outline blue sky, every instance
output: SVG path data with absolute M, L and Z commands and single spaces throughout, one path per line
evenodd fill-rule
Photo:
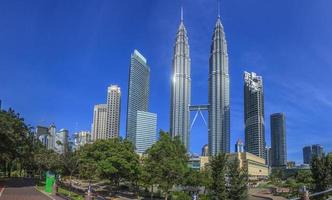
M 106 99 L 106 89 L 109 84 L 120 84 L 122 91 L 121 136 L 125 136 L 125 126 L 127 95 L 127 86 L 130 54 L 136 48 L 146 57 L 151 68 L 151 80 L 150 111 L 158 113 L 158 129 L 169 129 L 169 99 L 171 63 L 174 41 L 180 18 L 180 6 L 184 5 L 184 20 L 188 32 L 192 65 L 192 104 L 207 103 L 207 82 L 209 49 L 213 30 L 217 14 L 217 0 L 184 0 L 180 1 L 144 0 L 93 0 L 68 1 L 62 0 L 1 0 L 0 5 L 0 97 L 5 108 L 12 107 L 23 115 L 31 125 L 48 125 L 53 122 L 60 128 L 66 128 L 73 132 L 77 130 L 90 130 L 94 104 L 104 103 Z M 321 143 L 327 151 L 332 151 L 332 92 L 331 88 L 332 60 L 332 1 L 326 0 L 270 0 L 221 0 L 221 14 L 229 49 L 231 85 L 231 146 L 233 151 L 235 141 L 239 138 L 244 139 L 243 106 L 243 71 L 253 71 L 263 76 L 265 91 L 265 115 L 267 144 L 270 144 L 270 131 L 269 114 L 283 111 L 286 115 L 288 152 L 288 159 L 302 162 L 302 146 L 310 144 Z M 207 141 L 207 130 L 202 120 L 198 120 L 192 131 L 191 150 L 199 153 L 201 148 Z

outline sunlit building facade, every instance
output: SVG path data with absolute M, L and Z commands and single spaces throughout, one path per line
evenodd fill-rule
M 208 139 L 209 149 L 210 155 L 216 155 L 219 153 L 230 153 L 230 98 L 229 94 L 230 90 L 229 68 L 228 64 L 228 60 L 227 43 L 225 37 L 224 29 L 219 16 L 218 16 L 213 35 L 212 42 L 210 50 L 209 69 L 209 93 L 208 97 L 209 103 L 209 112 Z

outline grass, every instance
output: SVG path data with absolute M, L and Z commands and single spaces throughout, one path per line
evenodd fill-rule
M 70 192 L 70 191 L 60 187 L 58 189 L 58 193 L 64 196 L 69 197 L 73 200 L 84 200 L 84 197 L 76 193 L 72 192 Z
M 84 200 L 84 197 L 83 196 L 72 191 L 71 192 L 68 190 L 64 188 L 60 187 L 58 189 L 58 193 L 63 196 L 70 197 L 70 199 L 75 200 Z M 40 181 L 37 186 L 37 189 L 40 191 L 44 192 L 45 190 L 45 183 L 44 181 Z

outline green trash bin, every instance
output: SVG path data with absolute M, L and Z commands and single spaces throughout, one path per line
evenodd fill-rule
M 53 185 L 55 182 L 55 174 L 49 171 L 47 171 L 46 174 L 46 181 L 45 188 L 45 192 L 50 193 L 52 193 Z

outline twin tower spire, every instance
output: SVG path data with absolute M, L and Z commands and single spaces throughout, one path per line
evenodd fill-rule
M 204 106 L 208 111 L 209 120 L 208 127 L 208 140 L 209 154 L 214 155 L 222 153 L 230 152 L 230 114 L 229 83 L 228 60 L 227 45 L 223 28 L 221 23 L 218 4 L 218 15 L 216 24 L 214 30 L 211 45 L 209 62 L 208 85 L 208 106 Z M 170 132 L 173 138 L 174 137 L 178 136 L 189 151 L 190 133 L 190 120 L 191 94 L 191 63 L 188 38 L 186 29 L 183 20 L 183 9 L 181 6 L 181 21 L 176 36 L 172 66 L 171 97 L 170 124 Z

